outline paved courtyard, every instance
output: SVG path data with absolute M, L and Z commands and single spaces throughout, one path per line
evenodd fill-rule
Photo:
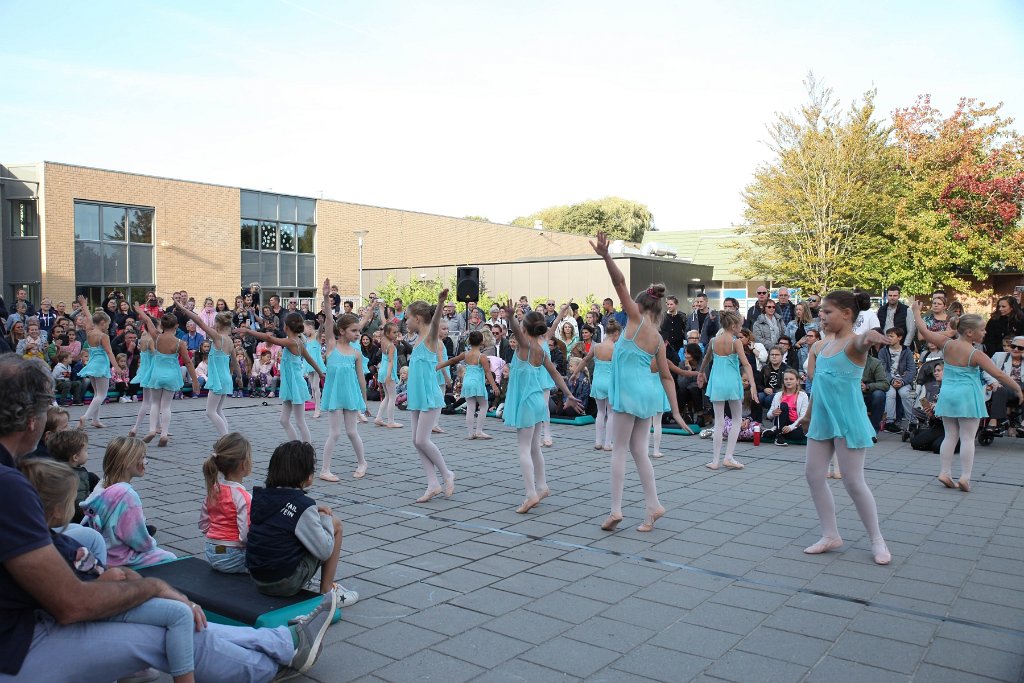
M 513 433 L 493 418 L 486 423 L 493 441 L 466 441 L 461 417 L 441 417 L 448 434 L 435 437 L 458 479 L 455 497 L 413 505 L 425 486 L 408 431 L 361 426 L 370 468 L 365 480 L 350 480 L 353 457 L 344 436 L 334 459 L 341 484 L 316 483 L 310 495 L 334 508 L 344 521 L 345 538 L 338 578 L 362 597 L 328 633 L 325 651 L 306 681 L 634 681 L 1020 681 L 1024 655 L 1024 439 L 999 439 L 992 447 L 978 447 L 972 493 L 945 490 L 936 482 L 937 456 L 914 451 L 889 434 L 869 453 L 868 474 L 894 561 L 884 568 L 872 563 L 867 536 L 840 482 L 833 483 L 845 547 L 820 557 L 800 552 L 821 535 L 803 476 L 803 448 L 740 444 L 736 456 L 748 465 L 744 471 L 708 471 L 710 439 L 665 436 L 664 459 L 655 462 L 660 497 L 668 511 L 651 534 L 635 532 L 643 513 L 641 488 L 631 464 L 628 469 L 623 523 L 615 534 L 599 530 L 609 506 L 607 454 L 592 451 L 593 427 L 554 426 L 554 447 L 545 450 L 551 496 L 526 516 L 513 512 L 523 496 Z M 201 400 L 175 401 L 169 448 L 150 447 L 148 475 L 135 482 L 162 546 L 183 554 L 202 553 L 203 541 L 196 526 L 203 489 L 200 467 L 214 438 Z M 246 433 L 254 444 L 255 472 L 247 487 L 262 480 L 271 451 L 283 438 L 277 401 L 234 399 L 227 410 L 232 427 Z M 105 406 L 106 431 L 90 430 L 90 469 L 99 472 L 106 438 L 127 432 L 139 404 Z M 327 421 L 307 414 L 318 453 L 326 437 Z

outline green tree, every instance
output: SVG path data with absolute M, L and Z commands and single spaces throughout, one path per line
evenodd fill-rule
M 645 231 L 652 229 L 653 217 L 649 209 L 641 203 L 612 196 L 594 200 L 588 200 L 574 204 L 548 207 L 527 216 L 518 217 L 511 222 L 514 226 L 533 227 L 536 220 L 543 220 L 544 227 L 554 231 L 588 235 L 592 236 L 602 230 L 608 233 L 611 239 L 620 239 L 632 242 L 641 242 Z
M 893 178 L 892 156 L 886 146 L 890 130 L 875 118 L 875 90 L 868 91 L 845 111 L 841 110 L 832 93 L 811 75 L 805 81 L 809 100 L 794 114 L 778 114 L 769 128 L 770 148 L 776 158 L 760 166 L 744 192 L 746 225 L 739 230 L 743 238 L 738 243 L 743 270 L 748 277 L 765 277 L 810 291 L 824 292 L 837 287 L 872 286 L 880 282 L 883 275 L 870 265 L 883 249 L 879 226 L 892 219 L 891 201 Z
M 490 222 L 489 218 L 482 216 L 470 215 L 462 217 L 465 219 L 478 221 L 485 222 Z

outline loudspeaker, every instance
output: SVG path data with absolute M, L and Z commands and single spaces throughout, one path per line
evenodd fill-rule
M 479 268 L 473 267 L 457 267 L 456 286 L 456 299 L 460 302 L 465 303 L 479 300 Z

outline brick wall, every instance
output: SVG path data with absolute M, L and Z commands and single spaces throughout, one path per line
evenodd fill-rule
M 74 242 L 74 203 L 75 199 L 151 207 L 155 208 L 154 229 L 155 278 L 158 294 L 168 300 L 171 292 L 184 288 L 199 298 L 208 294 L 232 302 L 239 289 L 241 266 L 239 242 L 240 208 L 239 189 L 53 163 L 45 163 L 43 198 L 40 209 L 44 229 L 42 289 L 47 296 L 68 301 L 73 298 L 75 285 Z

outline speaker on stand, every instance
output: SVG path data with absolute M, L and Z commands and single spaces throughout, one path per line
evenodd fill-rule
M 480 293 L 479 284 L 479 267 L 458 267 L 456 277 L 456 300 L 464 303 L 467 334 L 468 334 L 469 315 L 468 306 L 469 301 L 478 302 Z

